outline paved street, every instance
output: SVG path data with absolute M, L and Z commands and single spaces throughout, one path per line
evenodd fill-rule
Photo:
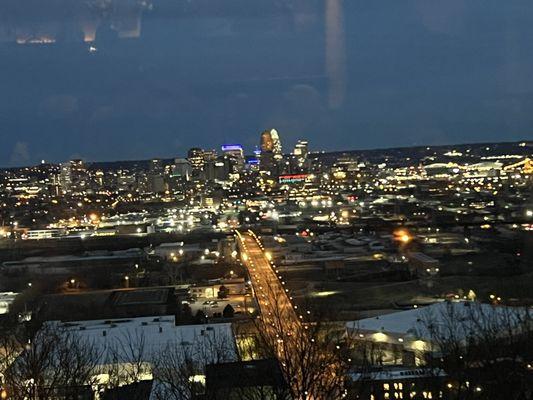
M 272 334 L 280 336 L 292 335 L 298 329 L 302 329 L 302 325 L 300 321 L 299 316 L 291 303 L 289 296 L 282 282 L 278 277 L 274 268 L 271 266 L 267 256 L 251 233 L 243 233 L 241 236 L 241 243 L 242 253 L 245 259 L 244 264 L 248 268 L 255 294 L 258 300 L 262 316 L 267 323 L 265 325 L 272 328 Z

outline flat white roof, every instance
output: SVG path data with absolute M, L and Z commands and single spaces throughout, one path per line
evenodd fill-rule
M 0 292 L 0 301 L 8 301 L 16 299 L 14 298 L 20 293 L 13 292 Z
M 500 306 L 467 301 L 442 301 L 431 305 L 393 313 L 346 323 L 347 329 L 405 335 L 412 335 L 424 339 L 431 339 L 431 335 L 427 328 L 428 324 L 433 324 L 436 329 L 453 324 L 454 332 L 465 337 L 467 336 L 467 332 L 476 329 L 474 322 L 480 318 L 486 318 L 492 324 L 513 322 L 525 314 L 525 309 L 512 307 Z
M 142 343 L 144 347 L 143 357 L 145 362 L 150 362 L 168 346 L 181 346 L 190 350 L 194 353 L 201 348 L 202 357 L 209 359 L 217 357 L 217 353 L 227 355 L 227 361 L 234 361 L 236 357 L 236 347 L 231 323 L 188 325 L 175 325 L 175 319 L 174 315 L 162 316 L 115 319 L 65 322 L 57 321 L 51 321 L 47 323 L 62 328 L 79 340 L 84 340 L 88 343 L 97 347 L 102 353 L 102 363 L 105 363 L 106 355 L 110 357 L 110 351 L 118 352 L 121 362 L 134 361 L 130 346 L 135 346 Z

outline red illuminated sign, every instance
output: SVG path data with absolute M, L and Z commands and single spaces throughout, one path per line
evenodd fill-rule
M 279 182 L 282 183 L 296 183 L 303 182 L 307 179 L 308 175 L 309 174 L 290 174 L 286 175 L 283 175 L 279 176 Z

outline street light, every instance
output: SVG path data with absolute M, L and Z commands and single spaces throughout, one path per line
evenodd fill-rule
M 412 236 L 409 233 L 409 232 L 403 229 L 401 229 L 394 232 L 395 239 L 404 243 L 407 243 L 411 241 L 412 240 Z
M 411 239 L 411 237 L 409 235 L 405 234 L 400 237 L 400 240 L 405 243 L 409 242 Z

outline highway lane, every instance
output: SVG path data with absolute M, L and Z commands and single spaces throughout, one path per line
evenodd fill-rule
M 261 320 L 260 329 L 263 337 L 275 352 L 285 374 L 292 387 L 297 400 L 316 400 L 326 398 L 316 394 L 314 389 L 319 381 L 329 381 L 331 374 L 329 366 L 319 371 L 305 363 L 302 364 L 302 359 L 309 359 L 314 356 L 317 362 L 321 362 L 322 356 L 311 348 L 310 343 L 315 341 L 308 337 L 307 327 L 303 322 L 303 315 L 300 314 L 297 306 L 291 303 L 291 298 L 280 275 L 270 261 L 254 234 L 250 232 L 244 233 L 237 232 L 243 263 L 248 270 L 251 280 L 253 289 L 261 311 Z M 312 354 L 307 356 L 308 349 Z
M 298 330 L 302 329 L 301 319 L 293 305 L 283 282 L 276 273 L 265 253 L 258 242 L 251 233 L 240 234 L 241 251 L 243 255 L 243 261 L 249 272 L 253 288 L 260 307 L 262 317 L 271 331 L 270 333 L 279 336 L 292 335 Z

